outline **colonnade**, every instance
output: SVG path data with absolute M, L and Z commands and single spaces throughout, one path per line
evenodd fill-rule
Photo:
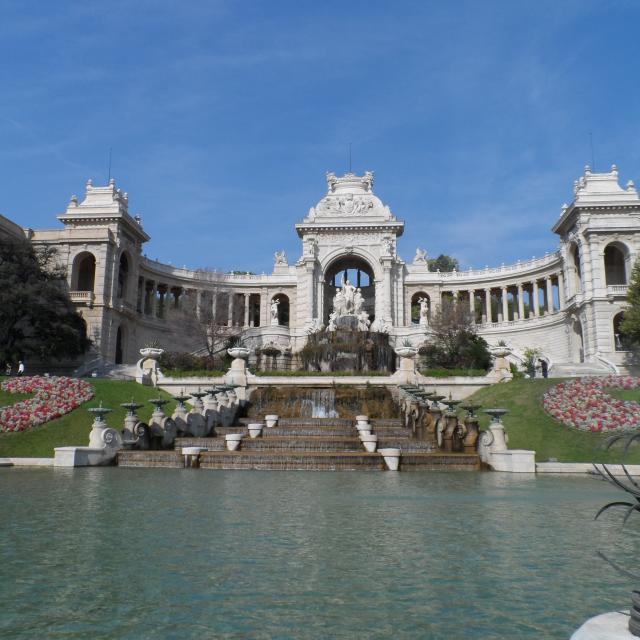
M 555 313 L 563 309 L 565 305 L 564 278 L 562 272 L 527 281 L 488 287 L 478 289 L 459 289 L 441 292 L 441 301 L 447 298 L 460 301 L 464 299 L 468 300 L 469 309 L 477 324 L 524 320 Z
M 265 296 L 254 292 L 237 292 L 230 288 L 217 291 L 171 286 L 167 284 L 140 276 L 138 280 L 136 311 L 146 316 L 162 319 L 166 318 L 168 309 L 192 310 L 199 318 L 205 314 L 220 326 L 238 327 L 247 328 L 261 326 L 264 322 L 266 303 L 262 301 Z

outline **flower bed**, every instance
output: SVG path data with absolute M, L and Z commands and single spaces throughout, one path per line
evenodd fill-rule
M 627 389 L 640 389 L 640 378 L 610 375 L 612 376 L 588 378 L 557 384 L 546 392 L 543 398 L 543 408 L 556 419 L 566 425 L 583 431 L 598 432 L 609 432 L 621 430 L 640 429 L 640 407 L 638 403 L 616 399 L 607 393 L 606 388 Z
M 20 432 L 52 420 L 72 411 L 93 397 L 93 389 L 90 384 L 83 380 L 64 377 L 52 377 L 30 376 L 14 378 L 2 383 L 2 389 L 10 393 L 34 394 L 34 397 L 19 402 L 11 406 L 0 408 L 0 432 Z

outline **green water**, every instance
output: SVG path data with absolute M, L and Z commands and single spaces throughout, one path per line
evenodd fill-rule
M 5 638 L 498 638 L 567 638 L 588 616 L 626 606 L 632 585 L 595 557 L 597 548 L 610 548 L 618 560 L 638 549 L 640 527 L 632 521 L 624 535 L 615 519 L 593 523 L 595 510 L 618 494 L 602 482 L 586 478 L 534 478 L 485 473 L 337 473 L 127 469 L 108 468 L 60 471 L 0 469 L 0 637 Z

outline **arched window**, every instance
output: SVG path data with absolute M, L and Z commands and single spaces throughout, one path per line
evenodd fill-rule
M 614 316 L 612 324 L 613 326 L 614 350 L 619 351 L 625 351 L 630 350 L 630 342 L 627 336 L 623 334 L 620 327 L 624 319 L 624 312 L 620 312 Z
M 96 260 L 93 254 L 87 252 L 83 252 L 77 256 L 74 260 L 72 272 L 72 290 L 94 292 L 95 280 Z
M 420 324 L 421 302 L 420 304 L 421 299 L 425 299 L 427 301 L 427 305 L 428 313 L 427 317 L 430 317 L 431 309 L 431 304 L 429 295 L 421 291 L 416 293 L 412 295 L 411 300 L 411 314 L 410 318 L 411 324 Z
M 612 243 L 605 248 L 604 255 L 605 277 L 607 286 L 614 285 L 623 285 L 627 284 L 626 266 L 627 250 L 623 246 L 616 243 Z
M 115 355 L 115 364 L 121 364 L 124 362 L 125 346 L 125 333 L 123 327 L 119 326 L 117 330 L 116 338 Z
M 119 263 L 117 287 L 117 298 L 126 298 L 127 292 L 128 279 L 129 267 L 129 262 L 125 253 L 122 253 L 120 259 Z

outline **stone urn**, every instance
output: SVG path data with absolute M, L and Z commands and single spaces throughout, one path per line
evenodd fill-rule
M 505 345 L 498 345 L 491 348 L 491 352 L 494 357 L 499 358 L 504 358 L 511 353 L 511 349 Z
M 251 438 L 257 438 L 262 432 L 263 426 L 264 428 L 264 423 L 249 423 L 247 428 Z
M 407 358 L 411 359 L 415 357 L 418 353 L 418 349 L 414 347 L 402 346 L 395 349 L 394 350 L 397 355 L 403 358 Z
M 249 348 L 237 346 L 227 349 L 227 353 L 234 359 L 247 359 L 250 353 Z
M 155 359 L 159 358 L 164 352 L 165 350 L 161 348 L 153 347 L 144 347 L 139 350 L 140 355 L 144 358 L 148 358 Z
M 383 456 L 385 464 L 390 471 L 397 471 L 399 467 L 401 451 L 397 448 L 384 448 L 377 451 Z
M 268 428 L 272 428 L 276 426 L 278 422 L 279 416 L 276 414 L 270 414 L 265 416 L 266 427 Z
M 229 451 L 235 451 L 239 448 L 243 435 L 238 433 L 233 434 L 227 434 L 225 437 L 226 446 Z

